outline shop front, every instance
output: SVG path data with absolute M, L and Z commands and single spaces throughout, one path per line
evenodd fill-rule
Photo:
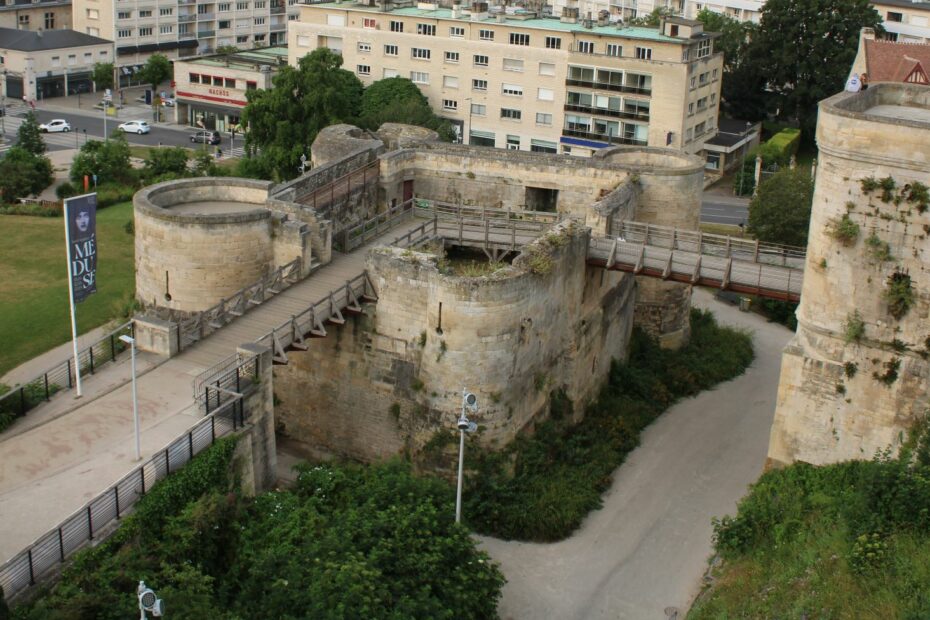
M 227 133 L 234 127 L 238 129 L 242 107 L 220 106 L 187 100 L 178 99 L 178 105 L 179 121 L 183 121 L 192 128 L 205 129 Z

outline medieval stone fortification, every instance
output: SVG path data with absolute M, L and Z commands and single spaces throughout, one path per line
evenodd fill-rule
M 796 335 L 784 352 L 777 406 L 768 455 L 772 465 L 800 460 L 817 464 L 853 458 L 871 458 L 876 451 L 898 446 L 916 419 L 926 413 L 930 346 L 930 262 L 930 203 L 926 194 L 930 181 L 930 91 L 924 86 L 880 83 L 862 93 L 843 93 L 821 102 L 817 135 L 820 157 L 813 203 L 807 258 Z
M 312 149 L 313 171 L 279 187 L 238 179 L 195 179 L 156 185 L 136 196 L 137 296 L 147 308 L 186 317 L 204 310 L 270 272 L 299 258 L 301 278 L 336 259 L 349 244 L 350 228 L 413 197 L 454 209 L 505 210 L 519 217 L 547 217 L 558 222 L 517 251 L 493 256 L 503 261 L 484 275 L 467 276 L 447 267 L 444 251 L 459 252 L 456 239 L 439 237 L 408 248 L 384 246 L 367 249 L 366 270 L 377 301 L 362 304 L 362 311 L 308 344 L 307 350 L 291 350 L 274 372 L 275 416 L 280 431 L 320 451 L 368 460 L 422 447 L 439 429 L 454 428 L 463 386 L 477 394 L 482 406 L 477 416 L 483 442 L 497 446 L 511 439 L 546 411 L 553 391 L 562 390 L 576 405 L 579 414 L 605 381 L 612 360 L 625 358 L 634 321 L 658 336 L 665 346 L 677 346 L 687 339 L 690 286 L 605 270 L 586 261 L 590 236 L 614 236 L 623 220 L 696 229 L 704 171 L 700 159 L 665 149 L 615 147 L 588 159 L 438 143 L 431 131 L 394 125 L 383 126 L 376 135 L 342 124 L 323 131 Z

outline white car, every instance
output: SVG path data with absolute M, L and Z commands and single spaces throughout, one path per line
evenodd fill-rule
M 40 131 L 47 133 L 52 132 L 71 132 L 71 125 L 65 119 L 54 119 L 46 123 L 40 124 L 39 127 Z
M 141 120 L 133 120 L 122 123 L 117 127 L 125 133 L 133 133 L 141 135 L 149 133 L 151 129 L 147 121 Z

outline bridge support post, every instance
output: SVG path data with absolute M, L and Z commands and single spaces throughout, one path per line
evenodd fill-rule
M 273 487 L 276 480 L 276 446 L 274 428 L 273 382 L 272 367 L 272 349 L 255 343 L 247 343 L 238 347 L 237 352 L 243 358 L 255 357 L 257 376 L 253 384 L 254 389 L 248 392 L 243 400 L 245 427 L 236 450 L 241 469 L 242 488 L 247 493 L 256 494 Z

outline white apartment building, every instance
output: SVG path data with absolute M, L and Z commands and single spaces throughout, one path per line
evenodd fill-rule
M 581 16 L 585 17 L 590 13 L 592 18 L 596 19 L 600 11 L 608 11 L 610 22 L 615 22 L 620 20 L 627 21 L 648 15 L 658 8 L 665 8 L 677 15 L 685 15 L 687 4 L 694 0 L 552 0 L 550 4 L 552 8 L 553 15 L 557 17 L 562 15 L 562 10 L 566 8 L 579 8 Z
M 0 0 L 0 27 L 5 28 L 36 31 L 40 30 L 71 29 L 71 0 Z
M 677 18 L 668 19 L 660 29 L 626 27 L 568 17 L 542 18 L 517 8 L 493 16 L 484 3 L 475 3 L 470 10 L 440 8 L 431 4 L 377 7 L 339 2 L 301 5 L 299 22 L 292 24 L 288 36 L 289 64 L 321 46 L 342 53 L 345 68 L 354 72 L 366 86 L 381 78 L 403 76 L 417 83 L 435 111 L 451 121 L 464 143 L 513 149 L 586 155 L 614 143 L 677 148 L 701 154 L 704 142 L 716 133 L 723 56 L 713 51 L 714 34 L 703 33 L 701 23 Z
M 73 21 L 75 30 L 114 40 L 116 47 L 116 64 L 121 67 L 121 76 L 125 81 L 153 53 L 161 53 L 172 59 L 195 54 L 208 54 L 223 46 L 233 46 L 244 49 L 279 45 L 285 43 L 288 21 L 297 19 L 297 0 L 73 0 Z
M 924 0 L 880 0 L 872 3 L 882 17 L 887 39 L 904 43 L 930 43 L 930 1 Z

